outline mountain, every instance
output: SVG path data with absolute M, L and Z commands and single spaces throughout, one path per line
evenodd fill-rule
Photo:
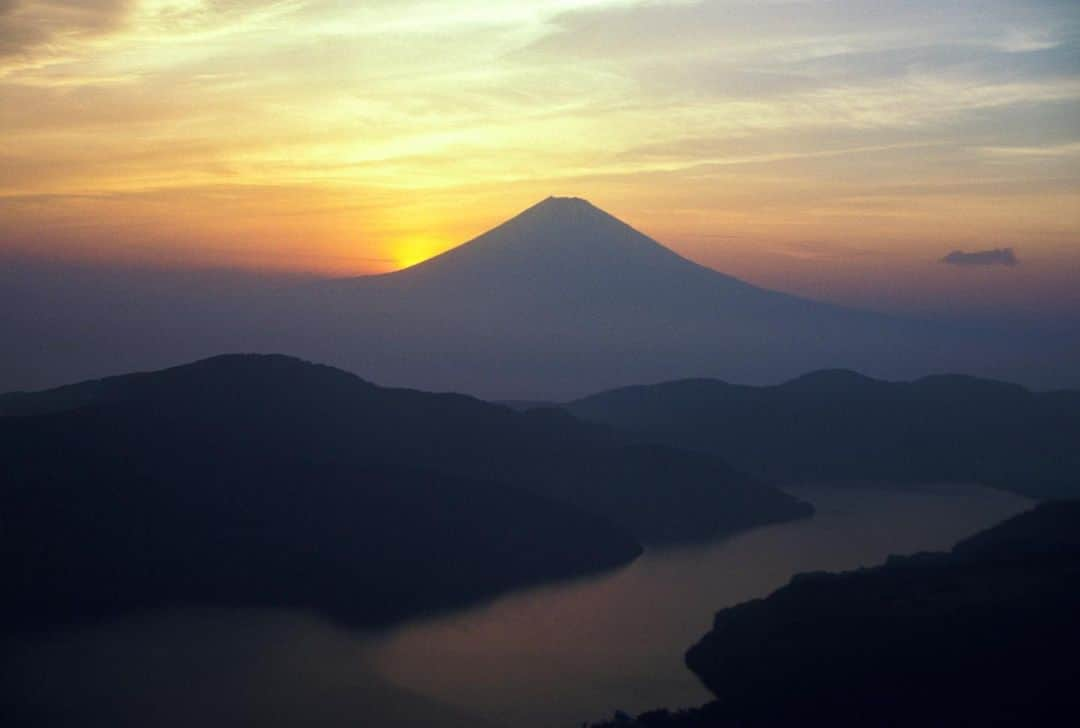
M 288 296 L 288 307 L 275 309 L 262 329 L 297 317 L 310 322 L 302 337 L 284 342 L 287 349 L 396 382 L 421 382 L 424 387 L 457 389 L 505 399 L 567 397 L 621 384 L 711 373 L 755 382 L 840 363 L 886 374 L 922 373 L 955 363 L 953 355 L 974 366 L 986 358 L 963 358 L 986 341 L 951 329 L 841 308 L 760 288 L 692 262 L 581 199 L 551 197 L 471 241 L 413 267 L 389 274 L 314 284 Z
M 385 384 L 470 393 L 487 399 L 560 401 L 623 385 L 704 376 L 761 384 L 816 369 L 843 366 L 890 378 L 908 378 L 946 370 L 1022 377 L 1035 384 L 1076 382 L 1080 353 L 1075 337 L 1052 338 L 1023 330 L 983 332 L 859 311 L 763 289 L 690 261 L 582 199 L 552 197 L 474 239 L 418 265 L 389 274 L 302 283 L 143 270 L 111 275 L 91 270 L 0 266 L 0 340 L 19 343 L 19 357 L 0 358 L 0 389 L 37 389 L 123 370 L 154 369 L 227 351 L 288 352 L 356 372 Z
M 932 376 L 909 382 L 886 382 L 843 370 L 814 372 L 777 386 L 756 387 L 735 385 L 715 380 L 687 380 L 624 388 L 593 395 L 567 405 L 567 410 L 580 418 L 637 432 L 642 439 L 719 455 L 740 468 L 763 477 L 800 480 L 978 481 L 1034 496 L 1078 497 L 1080 488 L 1080 393 L 1067 391 L 1035 393 L 1015 384 L 955 375 Z
M 624 563 L 641 552 L 637 539 L 655 542 L 716 536 L 750 526 L 808 515 L 809 506 L 736 472 L 715 457 L 629 443 L 608 428 L 585 424 L 558 410 L 521 413 L 464 396 L 382 388 L 339 370 L 281 356 L 226 355 L 170 369 L 0 397 L 0 460 L 5 466 L 0 502 L 6 521 L 0 539 L 12 595 L 3 611 L 10 621 L 63 619 L 176 602 L 312 606 L 358 624 L 376 623 L 486 596 L 524 583 L 579 574 Z
M 728 726 L 825 725 L 839 726 L 1008 725 L 1058 725 L 1075 709 L 1073 667 L 1080 644 L 1080 625 L 1075 618 L 1080 602 L 1080 502 L 1048 502 L 956 545 L 952 552 L 890 558 L 884 566 L 851 572 L 802 574 L 768 597 L 719 611 L 711 631 L 687 652 L 686 663 L 719 698 L 703 708 L 679 712 L 657 711 L 615 724 L 633 728 L 696 728 Z
M 50 627 L 112 617 L 138 610 L 185 605 L 291 607 L 316 610 L 347 625 L 371 627 L 489 597 L 511 588 L 616 567 L 641 553 L 634 539 L 602 519 L 514 488 L 396 466 L 315 464 L 276 453 L 221 462 L 196 455 L 206 443 L 187 426 L 166 428 L 159 422 L 83 413 L 78 416 L 0 423 L 6 472 L 1 498 L 7 523 L 0 537 L 0 560 L 10 592 L 0 608 L 0 632 Z M 128 449 L 144 426 L 169 442 L 155 452 Z M 102 428 L 108 437 L 86 437 L 84 428 Z M 177 449 L 171 458 L 160 451 Z
M 0 413 L 52 411 L 88 402 L 111 411 L 119 407 L 134 417 L 182 418 L 200 428 L 209 449 L 222 443 L 247 450 L 298 453 L 311 460 L 394 463 L 466 477 L 511 484 L 587 510 L 616 523 L 646 542 L 689 540 L 721 535 L 736 529 L 809 514 L 808 506 L 735 470 L 713 456 L 635 442 L 607 427 L 583 423 L 559 409 L 541 409 L 520 413 L 466 396 L 379 387 L 346 372 L 282 356 L 226 355 L 162 371 L 100 380 L 33 394 L 13 394 L 0 398 Z M 210 432 L 218 432 L 218 439 L 210 443 Z

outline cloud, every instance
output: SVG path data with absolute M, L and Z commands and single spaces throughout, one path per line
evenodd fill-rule
M 1012 248 L 999 248 L 989 250 L 968 252 L 956 250 L 943 257 L 940 262 L 960 266 L 1001 266 L 1012 267 L 1018 265 L 1019 261 Z
M 0 58 L 29 55 L 39 48 L 75 40 L 107 34 L 120 28 L 132 5 L 130 0 L 0 0 Z

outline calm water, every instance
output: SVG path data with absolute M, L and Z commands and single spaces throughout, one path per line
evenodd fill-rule
M 57 722 L 75 725 L 187 726 L 191 725 L 462 726 L 573 726 L 609 715 L 616 708 L 632 712 L 659 706 L 677 707 L 703 703 L 710 696 L 681 664 L 683 651 L 707 630 L 716 609 L 769 593 L 799 571 L 847 569 L 879 563 L 889 554 L 948 548 L 957 540 L 1029 507 L 1029 500 L 976 486 L 926 486 L 905 489 L 793 488 L 820 509 L 815 519 L 760 529 L 711 545 L 650 552 L 626 568 L 597 577 L 520 592 L 472 609 L 406 625 L 385 634 L 359 634 L 338 629 L 311 615 L 268 610 L 194 610 L 147 616 L 97 628 L 54 635 L 7 649 L 0 677 L 10 697 Z

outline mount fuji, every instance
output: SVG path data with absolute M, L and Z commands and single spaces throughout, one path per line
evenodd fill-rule
M 915 376 L 956 368 L 968 368 L 986 359 L 987 340 L 940 325 L 854 310 L 767 290 L 690 261 L 582 199 L 550 197 L 473 240 L 410 268 L 387 274 L 322 282 L 291 291 L 264 328 L 271 331 L 284 321 L 304 320 L 275 348 L 328 362 L 384 382 L 433 389 L 454 389 L 491 397 L 563 398 L 619 385 L 709 375 L 743 382 L 771 382 L 817 369 L 843 366 L 885 377 Z
M 584 200 L 551 197 L 463 245 L 414 266 L 388 274 L 306 282 L 202 277 L 182 271 L 106 276 L 0 267 L 0 339 L 19 349 L 19 357 L 0 358 L 0 391 L 40 388 L 127 371 L 157 369 L 226 352 L 284 353 L 333 365 L 384 385 L 462 392 L 502 400 L 567 400 L 618 387 L 687 378 L 713 378 L 746 384 L 774 384 L 819 369 L 847 368 L 881 379 L 912 379 L 931 374 L 957 372 L 1021 381 L 1036 388 L 1073 383 L 1080 351 L 1062 339 L 1014 330 L 993 332 L 860 311 L 767 290 L 688 260 Z

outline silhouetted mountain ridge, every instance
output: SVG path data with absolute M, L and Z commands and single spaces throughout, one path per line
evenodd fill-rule
M 607 391 L 571 403 L 566 407 L 580 418 L 637 432 L 642 439 L 719 455 L 738 467 L 764 477 L 801 480 L 880 480 L 903 481 L 954 480 L 981 482 L 1036 496 L 1076 497 L 1080 489 L 1080 399 L 1075 392 L 1036 393 L 1018 385 L 962 375 L 935 375 L 908 382 L 890 382 L 873 379 L 849 370 L 829 370 L 808 374 L 776 386 L 754 387 L 703 379 L 678 381 Z
M 736 279 L 716 273 L 686 259 L 581 198 L 549 197 L 473 240 L 406 269 L 381 276 L 384 280 L 424 280 L 432 284 L 440 279 L 457 284 L 480 282 L 493 286 L 508 279 L 520 284 L 556 276 L 566 289 L 579 282 L 604 283 L 614 272 L 655 275 L 659 272 L 676 273 L 705 273 L 726 279 L 734 286 L 753 287 Z M 362 283 L 371 279 L 359 277 L 355 282 Z
M 840 394 L 863 390 L 869 390 L 878 385 L 878 381 L 854 371 L 846 369 L 831 369 L 811 372 L 786 382 L 778 386 L 786 390 L 813 393 Z
M 1030 557 L 1066 557 L 1080 560 L 1080 501 L 1061 501 L 1043 504 L 963 540 L 953 546 L 952 555 L 957 558 L 982 559 L 998 558 L 1024 560 Z
M 638 444 L 607 427 L 588 424 L 557 410 L 520 413 L 466 396 L 377 387 L 345 372 L 281 356 L 227 355 L 153 373 L 104 380 L 16 398 L 19 411 L 32 412 L 37 401 L 44 411 L 55 411 L 63 401 L 120 407 L 134 417 L 186 418 L 222 442 L 283 452 L 299 450 L 315 461 L 368 461 L 400 463 L 460 476 L 509 483 L 589 510 L 613 521 L 646 540 L 689 540 L 722 534 L 736 528 L 807 514 L 807 506 L 734 470 L 716 458 Z M 219 447 L 207 437 L 206 448 Z
M 145 372 L 122 375 L 68 385 L 40 392 L 19 392 L 0 394 L 0 416 L 31 415 L 65 411 L 100 403 L 142 402 L 174 407 L 195 407 L 221 403 L 219 397 L 247 396 L 254 405 L 258 398 L 288 397 L 292 393 L 316 384 L 330 394 L 332 389 L 351 390 L 364 385 L 374 389 L 373 385 L 356 376 L 334 368 L 282 355 L 230 355 L 218 356 L 155 372 Z M 244 388 L 235 387 L 237 377 L 246 377 L 257 372 L 259 376 L 246 379 Z
M 707 538 L 755 525 L 809 515 L 809 506 L 738 473 L 714 457 L 630 442 L 609 428 L 582 423 L 561 409 L 523 413 L 463 396 L 381 388 L 345 372 L 283 356 L 226 355 L 174 368 L 0 398 L 0 456 L 6 467 L 0 498 L 6 525 L 0 539 L 13 596 L 3 609 L 9 624 L 48 624 L 176 603 L 306 606 L 357 624 L 379 623 L 471 601 L 516 586 L 610 568 L 641 553 L 636 538 L 656 541 Z

